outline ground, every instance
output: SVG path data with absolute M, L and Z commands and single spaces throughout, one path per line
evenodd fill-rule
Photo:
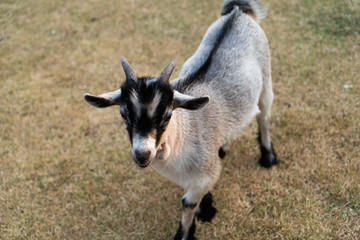
M 187 0 L 150 1 L 140 0 L 19 1 L 2 0 L 0 4 L 0 176 L 0 239 L 171 239 L 175 233 L 181 216 L 181 199 L 184 191 L 150 169 L 139 169 L 131 158 L 129 142 L 117 107 L 101 110 L 93 108 L 83 101 L 83 94 L 88 92 L 97 94 L 117 89 L 124 78 L 120 58 L 125 55 L 139 75 L 159 75 L 164 66 L 175 58 L 178 64 L 173 77 L 178 74 L 183 63 L 195 51 L 207 28 L 219 15 L 222 0 L 195 1 Z M 212 192 L 218 212 L 212 223 L 197 223 L 197 237 L 203 239 L 360 239 L 360 231 L 360 3 L 355 0 L 267 0 L 268 15 L 261 24 L 268 37 L 272 54 L 272 72 L 275 96 L 271 122 L 273 143 L 280 162 L 270 170 L 261 168 L 257 163 L 260 153 L 256 140 L 256 121 L 252 123 L 238 140 L 232 143 L 223 162 L 223 172 Z

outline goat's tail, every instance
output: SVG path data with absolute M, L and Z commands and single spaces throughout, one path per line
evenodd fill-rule
M 266 17 L 266 8 L 262 5 L 260 1 L 248 0 L 225 0 L 222 7 L 221 11 L 221 15 L 226 15 L 230 13 L 236 5 L 243 12 L 251 16 L 252 16 L 259 24 L 262 19 Z

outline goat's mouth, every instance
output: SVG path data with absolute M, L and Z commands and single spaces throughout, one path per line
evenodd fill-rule
M 143 168 L 145 168 L 151 164 L 153 160 L 153 158 L 145 159 L 138 159 L 134 158 L 135 163 L 140 167 Z
M 136 162 L 139 167 L 144 168 L 145 168 L 150 165 L 151 161 L 144 163 L 140 163 Z

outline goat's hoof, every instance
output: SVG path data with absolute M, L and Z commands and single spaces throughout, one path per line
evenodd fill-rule
M 269 150 L 262 144 L 260 143 L 261 159 L 260 157 L 259 163 L 262 167 L 269 168 L 274 165 L 278 164 L 277 156 L 273 148 L 272 142 L 271 145 L 271 149 Z M 260 142 L 260 140 L 258 141 Z
M 195 219 L 193 219 L 193 222 L 191 226 L 185 239 L 188 240 L 196 240 L 195 233 L 196 230 Z M 174 238 L 174 240 L 182 240 L 184 237 L 184 233 L 182 227 L 181 220 L 179 226 L 179 227 L 177 232 Z
M 274 152 L 269 152 L 265 154 L 262 154 L 261 159 L 260 157 L 259 163 L 262 167 L 267 168 L 269 168 L 274 165 L 278 164 L 277 156 L 275 152 L 273 151 Z
M 212 220 L 216 213 L 217 212 L 216 208 L 212 206 L 213 200 L 211 193 L 209 191 L 203 198 L 201 202 L 198 210 L 197 215 L 198 220 L 199 220 L 203 222 L 209 222 Z

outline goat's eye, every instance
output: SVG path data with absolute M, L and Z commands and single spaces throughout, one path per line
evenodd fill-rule
M 127 117 L 125 113 L 124 112 L 120 112 L 121 117 L 125 120 L 127 120 Z
M 162 121 L 164 122 L 162 123 L 168 123 L 172 115 L 172 111 L 169 111 L 164 117 Z
M 170 114 L 169 114 L 165 116 L 164 121 L 167 122 L 169 121 L 172 115 Z

